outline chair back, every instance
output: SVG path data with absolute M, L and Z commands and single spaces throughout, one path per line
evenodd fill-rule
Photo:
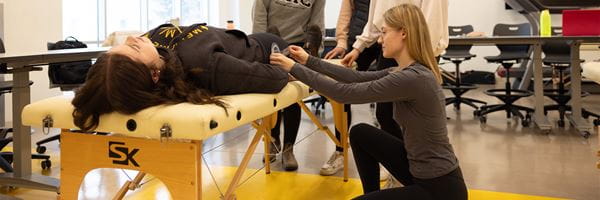
M 473 45 L 449 45 L 446 49 L 446 54 L 453 55 L 470 55 L 470 50 L 472 46 Z M 473 26 L 471 25 L 466 25 L 462 26 L 450 26 L 448 27 L 449 31 L 449 36 L 463 36 L 471 32 L 473 32 Z
M 0 74 L 4 74 L 7 73 L 7 64 L 5 63 L 0 63 Z M 0 53 L 6 53 L 4 44 L 2 38 L 0 38 Z
M 494 28 L 493 35 L 496 36 L 528 36 L 532 33 L 531 29 L 531 25 L 528 23 L 524 23 L 520 24 L 496 24 Z M 530 45 L 496 45 L 499 50 L 500 50 L 501 54 L 527 54 L 528 56 Z
M 549 42 L 545 42 L 542 46 L 542 50 L 546 57 L 551 56 L 570 56 L 570 47 L 567 41 L 547 41 Z M 562 36 L 562 27 L 552 27 L 552 36 Z

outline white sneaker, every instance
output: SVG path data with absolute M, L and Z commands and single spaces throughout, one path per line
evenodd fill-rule
M 399 181 L 394 178 L 390 173 L 387 179 L 385 184 L 382 189 L 388 189 L 392 188 L 401 187 L 402 185 Z
M 330 158 L 322 167 L 320 170 L 320 175 L 327 176 L 329 176 L 334 174 L 343 169 L 343 156 L 342 152 L 334 151 L 333 155 Z

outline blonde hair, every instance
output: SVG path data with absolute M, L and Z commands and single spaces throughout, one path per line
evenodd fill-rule
M 406 34 L 406 38 L 405 42 L 409 55 L 418 62 L 429 68 L 433 73 L 439 84 L 443 83 L 439 67 L 434 55 L 429 32 L 427 24 L 421 10 L 417 6 L 410 4 L 401 4 L 386 11 L 384 17 L 385 23 L 392 28 L 403 30 Z

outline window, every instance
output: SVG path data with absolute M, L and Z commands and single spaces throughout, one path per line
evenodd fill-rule
M 66 37 L 71 36 L 75 37 L 79 40 L 84 41 L 92 41 L 97 40 L 98 35 L 97 16 L 97 10 L 98 12 L 96 1 L 67 0 L 63 0 L 63 36 Z
M 204 22 L 215 25 L 219 25 L 219 1 L 212 0 L 102 0 L 63 0 L 63 37 L 72 36 L 93 46 L 101 44 L 108 35 L 115 31 L 145 31 L 164 23 L 168 22 L 172 19 L 179 18 L 181 25 L 187 25 Z M 237 0 L 229 0 L 233 2 L 237 4 Z
M 106 19 L 106 32 L 111 33 L 115 31 L 120 31 L 141 30 L 141 8 L 140 1 L 135 1 L 131 0 L 127 1 L 117 0 L 106 0 L 106 13 L 105 11 Z
M 149 24 L 146 26 L 144 30 L 147 30 L 153 27 L 166 23 L 171 19 L 176 18 L 176 15 L 174 15 L 174 4 L 172 0 L 152 0 L 148 2 L 147 22 Z
M 198 23 L 208 23 L 209 16 L 209 12 L 208 1 L 210 0 L 182 0 L 181 3 L 181 24 L 184 25 L 188 25 Z

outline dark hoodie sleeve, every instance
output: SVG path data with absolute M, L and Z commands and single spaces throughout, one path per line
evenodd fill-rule
M 288 83 L 288 74 L 278 67 L 258 62 L 251 62 L 236 58 L 223 52 L 215 52 L 211 58 L 215 68 L 215 80 L 214 85 L 216 95 L 221 95 L 245 93 L 277 93 Z

